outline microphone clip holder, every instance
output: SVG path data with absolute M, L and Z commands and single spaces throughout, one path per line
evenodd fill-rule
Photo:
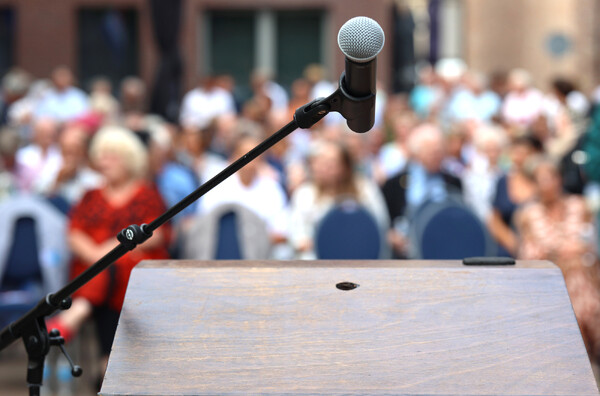
M 355 97 L 347 92 L 345 78 L 345 72 L 341 73 L 338 89 L 326 98 L 318 98 L 296 110 L 294 117 L 299 127 L 305 129 L 310 128 L 330 112 L 333 111 L 340 113 L 347 121 L 349 128 L 355 132 L 362 133 L 366 132 L 373 127 L 376 94 L 372 93 L 366 96 L 360 97 Z

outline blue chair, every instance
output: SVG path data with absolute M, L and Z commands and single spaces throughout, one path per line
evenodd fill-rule
M 217 244 L 215 254 L 215 260 L 238 260 L 242 259 L 242 255 L 240 245 L 238 234 L 237 219 L 236 212 L 230 211 L 221 216 L 218 223 L 218 233 Z
M 353 201 L 345 201 L 333 207 L 323 218 L 318 225 L 315 234 L 315 249 L 318 259 L 378 259 L 381 253 L 382 239 L 378 226 L 373 216 L 359 204 Z
M 41 268 L 38 256 L 39 251 L 35 225 L 35 221 L 30 217 L 22 217 L 16 221 L 2 279 L 0 287 L 0 327 L 4 327 L 30 309 L 43 297 Z
M 411 226 L 412 256 L 417 259 L 439 260 L 444 259 L 461 259 L 474 256 L 493 256 L 495 252 L 495 246 L 489 235 L 485 226 L 471 210 L 463 204 L 449 200 L 442 202 L 430 202 L 419 208 Z

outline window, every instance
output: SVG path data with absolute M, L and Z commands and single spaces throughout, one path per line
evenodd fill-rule
M 207 34 L 210 39 L 209 45 L 211 54 L 207 58 L 206 70 L 211 74 L 229 74 L 235 79 L 236 83 L 248 87 L 249 74 L 254 67 L 255 61 L 255 28 L 254 13 L 241 11 L 231 11 L 227 12 L 212 12 L 207 20 Z M 249 92 L 244 92 L 244 96 L 249 96 Z
M 277 44 L 277 73 L 278 81 L 283 85 L 287 87 L 291 86 L 292 82 L 302 75 L 304 69 L 308 64 L 315 63 L 321 63 L 325 60 L 321 57 L 321 44 L 323 35 L 322 28 L 322 14 L 318 12 L 303 11 L 305 12 L 280 12 L 277 16 L 277 37 L 279 38 Z
M 15 14 L 13 10 L 9 8 L 0 8 L 0 76 L 2 76 L 14 65 L 14 53 L 15 31 Z
M 249 11 L 218 11 L 214 10 L 206 13 L 203 19 L 205 29 L 203 29 L 205 47 L 201 62 L 207 74 L 229 74 L 234 77 L 244 99 L 250 96 L 249 77 L 254 68 L 270 71 L 278 82 L 288 89 L 293 81 L 302 76 L 303 69 L 310 63 L 327 63 L 323 48 L 326 41 L 324 25 L 325 12 L 321 10 L 276 11 L 272 10 Z
M 124 77 L 131 75 L 138 75 L 138 15 L 136 10 L 97 9 L 81 9 L 78 14 L 78 73 L 81 86 L 87 89 L 94 77 L 105 76 L 113 82 L 113 89 L 117 89 L 120 82 Z

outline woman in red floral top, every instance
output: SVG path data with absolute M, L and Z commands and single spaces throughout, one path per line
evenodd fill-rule
M 70 214 L 69 242 L 73 257 L 71 276 L 76 277 L 117 245 L 116 235 L 124 228 L 132 224 L 148 223 L 164 212 L 165 206 L 156 188 L 147 183 L 145 178 L 148 164 L 148 156 L 142 143 L 131 131 L 117 127 L 105 127 L 94 137 L 90 150 L 91 161 L 104 178 L 104 184 L 100 188 L 86 193 Z M 102 352 L 105 357 L 109 354 L 131 270 L 140 260 L 168 258 L 167 249 L 170 229 L 166 226 L 155 231 L 153 237 L 124 256 L 93 279 L 74 294 L 73 306 L 48 324 L 49 329 L 57 326 L 66 338 L 78 330 L 83 321 L 91 315 L 96 323 Z
M 583 198 L 575 195 L 568 195 L 563 192 L 560 174 L 555 164 L 548 160 L 542 160 L 535 166 L 534 176 L 538 191 L 538 199 L 525 207 L 517 214 L 517 225 L 521 238 L 519 258 L 526 260 L 539 259 L 550 260 L 562 270 L 565 281 L 590 359 L 598 361 L 600 354 L 600 311 L 599 272 L 596 249 L 596 235 L 591 215 Z

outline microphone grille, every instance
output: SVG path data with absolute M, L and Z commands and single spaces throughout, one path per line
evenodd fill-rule
M 382 48 L 384 44 L 385 38 L 383 30 L 375 20 L 362 16 L 349 19 L 340 29 L 338 35 L 338 44 L 343 54 L 348 58 L 359 63 L 365 63 L 375 58 Z

